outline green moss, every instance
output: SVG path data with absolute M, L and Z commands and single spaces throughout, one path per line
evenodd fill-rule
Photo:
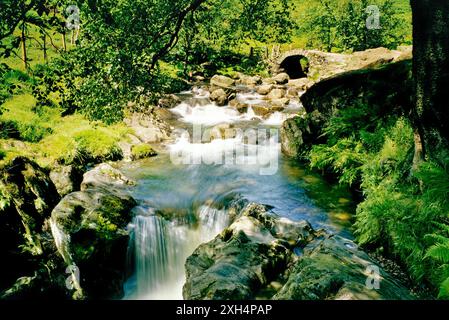
M 134 160 L 142 159 L 155 156 L 158 154 L 153 150 L 153 148 L 147 144 L 137 144 L 139 145 L 134 145 L 131 150 L 132 158 Z

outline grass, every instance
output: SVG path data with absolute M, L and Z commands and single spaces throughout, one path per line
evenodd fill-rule
M 153 149 L 152 147 L 147 144 L 141 143 L 143 144 L 139 144 L 132 147 L 131 152 L 132 159 L 137 160 L 155 156 L 157 154 Z
M 66 117 L 62 117 L 59 109 L 47 107 L 41 108 L 39 114 L 34 111 L 36 101 L 30 94 L 26 93 L 14 97 L 3 104 L 6 110 L 0 117 L 0 123 L 16 123 L 19 133 L 18 139 L 0 139 L 0 147 L 3 151 L 3 156 L 0 165 L 7 163 L 16 156 L 23 155 L 34 159 L 42 166 L 47 167 L 57 163 L 70 164 L 75 162 L 82 163 L 93 161 L 95 162 L 120 159 L 121 152 L 117 145 L 119 141 L 126 140 L 126 135 L 132 131 L 122 123 L 111 126 L 107 126 L 101 123 L 87 121 L 82 115 L 77 114 Z M 41 134 L 43 129 L 46 134 Z

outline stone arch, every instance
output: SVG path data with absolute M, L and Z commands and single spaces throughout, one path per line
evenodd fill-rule
M 297 79 L 307 77 L 310 65 L 309 59 L 305 55 L 301 54 L 295 54 L 286 56 L 281 62 L 279 66 L 281 70 L 289 75 L 290 79 Z

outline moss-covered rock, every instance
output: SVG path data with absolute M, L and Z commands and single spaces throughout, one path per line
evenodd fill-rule
M 285 269 L 291 257 L 293 246 L 309 236 L 310 226 L 306 223 L 294 223 L 290 221 L 282 221 L 270 214 L 265 206 L 249 203 L 239 212 L 239 216 L 230 227 L 226 229 L 211 242 L 202 245 L 186 260 L 186 269 L 187 279 L 183 289 L 183 295 L 185 299 L 201 300 L 199 299 L 228 300 L 253 299 L 258 290 L 267 285 L 280 273 Z
M 120 298 L 123 294 L 123 285 L 126 273 L 126 261 L 129 238 L 127 227 L 132 218 L 131 210 L 136 204 L 135 200 L 126 192 L 126 187 L 131 180 L 109 165 L 104 164 L 99 166 L 90 173 L 86 173 L 82 186 L 82 191 L 69 194 L 53 209 L 50 222 L 52 233 L 59 252 L 68 268 L 79 270 L 80 278 L 74 282 L 74 295 L 78 298 Z
M 0 296 L 5 296 L 1 292 L 8 289 L 20 278 L 33 276 L 36 272 L 45 262 L 46 255 L 52 250 L 50 236 L 46 231 L 44 221 L 50 217 L 51 211 L 60 199 L 58 193 L 47 172 L 32 161 L 21 156 L 12 160 L 10 164 L 0 171 L 0 253 L 2 260 L 0 267 Z
M 408 300 L 413 298 L 405 287 L 395 281 L 390 275 L 385 272 L 365 253 L 357 248 L 353 242 L 338 236 L 325 235 L 321 238 L 317 238 L 305 247 L 303 255 L 295 265 L 291 268 L 287 282 L 273 299 L 288 300 L 377 300 L 381 299 L 392 300 Z
M 134 160 L 138 160 L 156 156 L 158 154 L 157 153 L 150 145 L 142 143 L 142 144 L 135 145 L 131 147 L 131 159 Z

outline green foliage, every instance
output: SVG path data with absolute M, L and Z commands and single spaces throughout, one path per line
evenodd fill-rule
M 336 111 L 323 130 L 327 143 L 313 146 L 309 154 L 312 167 L 326 170 L 338 176 L 340 183 L 354 185 L 363 189 L 364 199 L 358 206 L 355 225 L 355 232 L 358 241 L 361 245 L 380 249 L 386 254 L 397 259 L 408 268 L 410 273 L 416 281 L 427 282 L 440 287 L 440 298 L 448 298 L 449 268 L 449 229 L 448 225 L 449 201 L 449 157 L 444 157 L 423 163 L 416 172 L 410 175 L 414 147 L 413 130 L 408 121 L 393 114 L 376 116 L 381 114 L 378 109 L 359 106 Z
M 441 280 L 440 287 L 439 298 L 444 299 L 449 299 L 449 226 L 446 224 L 437 223 L 436 226 L 441 230 L 437 233 L 427 235 L 427 238 L 433 241 L 435 243 L 427 249 L 425 257 L 433 259 L 437 262 L 439 266 L 438 271 L 439 277 Z
M 411 25 L 409 17 L 411 17 L 411 10 L 410 6 L 400 5 L 394 1 L 390 0 L 377 0 L 373 1 L 363 0 L 341 0 L 337 1 L 333 0 L 317 0 L 313 1 L 307 1 L 309 5 L 301 17 L 299 33 L 308 35 L 308 46 L 329 51 L 362 51 L 371 48 L 381 47 L 381 46 L 393 49 L 402 44 L 410 44 L 411 30 Z M 367 22 L 373 17 L 375 12 L 367 8 L 374 5 L 377 6 L 380 14 L 380 24 L 379 28 L 367 29 Z
M 6 156 L 6 152 L 4 150 L 0 149 L 0 160 L 1 160 Z M 0 207 L 1 209 L 1 204 Z

